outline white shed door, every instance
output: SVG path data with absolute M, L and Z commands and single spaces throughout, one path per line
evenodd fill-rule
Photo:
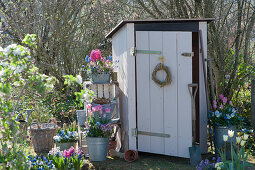
M 186 57 L 180 54 L 185 53 L 192 53 L 192 32 L 140 31 L 136 31 L 136 50 L 143 50 L 160 51 L 162 55 L 152 54 L 136 54 L 137 80 L 137 115 L 138 137 L 138 151 L 190 158 L 189 157 L 189 149 L 192 145 L 192 125 L 191 98 L 188 89 L 188 84 L 192 83 L 192 57 Z M 152 73 L 156 65 L 160 62 L 158 58 L 162 56 L 165 58 L 164 66 L 168 66 L 172 77 L 172 84 L 160 88 L 152 79 Z M 164 80 L 165 76 L 165 72 L 158 72 L 157 76 L 160 80 Z M 139 134 L 140 131 L 145 132 L 149 132 L 149 135 Z M 170 135 L 170 137 L 163 137 L 160 135 Z

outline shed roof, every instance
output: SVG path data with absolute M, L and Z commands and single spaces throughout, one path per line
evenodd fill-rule
M 208 23 L 215 20 L 214 18 L 201 18 L 199 19 L 160 19 L 144 20 L 123 20 L 111 31 L 106 35 L 106 38 L 110 38 L 122 27 L 126 24 L 129 23 L 140 24 L 157 23 L 166 23 L 181 22 L 179 23 L 184 22 L 208 22 Z

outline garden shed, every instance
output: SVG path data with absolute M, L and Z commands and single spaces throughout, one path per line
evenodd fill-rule
M 128 20 L 120 22 L 106 37 L 112 39 L 112 51 L 114 60 L 119 60 L 118 68 L 115 70 L 118 74 L 118 79 L 120 91 L 120 112 L 122 128 L 122 144 L 125 150 L 135 150 L 152 153 L 189 158 L 189 149 L 194 141 L 200 145 L 202 154 L 207 152 L 207 107 L 204 75 L 206 75 L 206 69 L 203 69 L 203 63 L 202 54 L 207 58 L 207 23 L 214 19 L 167 19 L 165 20 Z M 197 93 L 194 103 L 192 97 L 195 93 L 195 88 L 189 92 L 191 87 L 197 87 Z M 193 105 L 197 110 L 192 109 Z

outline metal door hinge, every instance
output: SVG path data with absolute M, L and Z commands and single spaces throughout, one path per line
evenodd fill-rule
M 187 52 L 180 54 L 185 57 L 193 57 L 194 56 L 194 52 L 189 53 Z
M 131 129 L 132 136 L 137 137 L 137 135 L 140 135 L 153 136 L 159 137 L 170 138 L 170 134 L 159 133 L 149 132 L 142 131 L 138 131 L 137 128 L 132 128 L 134 129 Z
M 135 56 L 137 54 L 155 54 L 160 55 L 161 53 L 161 51 L 157 51 L 147 50 L 138 50 L 134 47 L 133 46 L 130 50 L 130 54 L 131 56 Z

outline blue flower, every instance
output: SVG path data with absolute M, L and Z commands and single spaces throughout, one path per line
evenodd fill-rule
M 221 115 L 222 114 L 218 111 L 216 111 L 215 114 L 216 117 L 220 117 Z
M 65 132 L 64 130 L 61 130 L 61 133 L 62 135 L 66 133 Z
M 232 117 L 228 114 L 226 114 L 227 119 L 231 119 Z
M 70 137 L 66 135 L 65 135 L 64 139 L 68 139 Z
M 231 115 L 232 119 L 235 115 L 235 114 L 234 111 Z

